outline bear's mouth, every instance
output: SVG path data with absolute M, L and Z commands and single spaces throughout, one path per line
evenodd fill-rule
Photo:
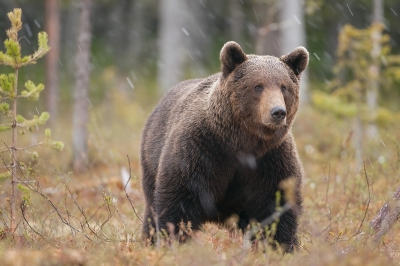
M 287 126 L 287 119 L 285 118 L 279 121 L 278 121 L 271 119 L 266 119 L 263 121 L 262 122 L 263 125 L 271 129 L 279 129 L 283 127 Z
M 271 122 L 269 123 L 263 123 L 260 129 L 261 129 L 261 131 L 260 133 L 263 138 L 267 137 L 268 138 L 276 135 L 276 134 L 280 135 L 281 134 L 287 130 L 288 126 L 287 124 L 282 122 L 280 123 L 275 123 Z

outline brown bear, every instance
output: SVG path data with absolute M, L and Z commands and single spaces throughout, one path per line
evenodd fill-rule
M 162 230 L 173 225 L 174 233 L 178 233 L 180 223 L 190 223 L 193 230 L 198 230 L 204 222 L 214 222 L 222 224 L 233 215 L 239 216 L 238 225 L 245 230 L 251 221 L 258 221 L 264 226 L 274 220 L 278 220 L 274 239 L 290 252 L 297 243 L 296 233 L 298 225 L 297 217 L 301 210 L 302 200 L 301 192 L 302 168 L 291 131 L 291 127 L 299 106 L 299 93 L 300 75 L 307 65 L 309 56 L 306 48 L 298 47 L 292 52 L 279 58 L 271 56 L 246 55 L 240 46 L 234 42 L 227 42 L 220 51 L 221 72 L 207 78 L 187 80 L 173 87 L 163 98 L 148 119 L 143 132 L 141 150 L 142 184 L 146 202 L 143 229 L 143 237 L 154 241 L 152 232 Z M 291 178 L 295 179 L 293 203 L 289 209 L 282 211 L 279 219 L 270 219 L 272 215 L 286 203 L 285 191 L 280 185 L 282 181 Z M 283 195 L 277 206 L 277 190 Z

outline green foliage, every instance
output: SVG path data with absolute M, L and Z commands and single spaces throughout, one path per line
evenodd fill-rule
M 35 64 L 37 60 L 44 56 L 50 49 L 48 42 L 47 33 L 41 31 L 38 35 L 38 42 L 39 46 L 37 51 L 36 51 L 31 55 L 21 57 L 21 46 L 19 42 L 18 35 L 18 31 L 22 28 L 21 13 L 22 13 L 21 9 L 15 8 L 13 11 L 8 13 L 8 16 L 11 22 L 12 26 L 7 32 L 8 39 L 4 41 L 6 52 L 4 53 L 0 51 L 0 64 L 7 65 L 17 69 L 23 66 L 31 64 Z
M 7 14 L 11 22 L 11 28 L 6 31 L 8 37 L 4 42 L 5 48 L 5 52 L 0 52 L 0 64 L 9 66 L 14 69 L 14 73 L 0 75 L 0 98 L 3 102 L 0 102 L 0 113 L 6 116 L 6 121 L 1 121 L 5 124 L 0 124 L 0 132 L 8 130 L 12 130 L 13 136 L 17 126 L 22 134 L 28 131 L 32 131 L 47 122 L 50 117 L 49 112 L 43 112 L 39 115 L 35 115 L 31 118 L 26 118 L 16 112 L 17 103 L 20 99 L 24 98 L 28 100 L 36 101 L 40 98 L 40 93 L 44 90 L 44 86 L 41 82 L 37 85 L 30 80 L 26 81 L 24 85 L 25 89 L 19 93 L 17 76 L 19 68 L 31 64 L 35 64 L 37 60 L 45 55 L 49 50 L 47 33 L 41 31 L 38 35 L 38 48 L 32 55 L 21 56 L 21 46 L 19 42 L 18 33 L 22 27 L 21 14 L 22 10 L 17 8 Z M 19 150 L 25 150 L 30 154 L 32 160 L 36 160 L 39 156 L 37 152 L 27 151 L 36 146 L 44 145 L 55 149 L 59 151 L 63 150 L 64 143 L 51 139 L 51 135 L 50 130 L 46 130 L 45 136 L 44 140 L 28 147 L 17 147 L 17 143 L 13 142 L 2 148 L 3 151 L 10 151 L 12 157 L 16 158 L 15 152 Z M 28 192 L 24 190 L 24 186 L 19 186 L 19 189 L 23 191 L 23 203 L 28 204 L 30 199 Z M 25 167 L 23 162 L 18 162 L 19 166 L 27 173 L 33 171 L 32 167 Z M 0 179 L 5 179 L 11 176 L 11 172 L 0 173 Z M 10 104 L 14 107 L 10 110 Z
M 15 77 L 16 76 L 12 73 L 7 75 L 5 74 L 1 74 L 0 77 L 0 93 L 4 95 L 5 97 L 9 98 L 13 98 L 13 95 L 16 82 Z
M 381 106 L 378 110 L 377 116 L 375 120 L 378 126 L 386 126 L 391 123 L 397 123 L 400 119 L 400 113 L 394 113 L 389 110 L 389 109 L 382 107 Z
M 6 49 L 6 53 L 4 54 L 3 59 L 5 65 L 9 65 L 13 67 L 17 67 L 17 65 L 21 60 L 21 56 L 20 58 L 21 52 L 21 48 L 18 42 L 10 39 L 6 39 L 4 43 Z
M 39 158 L 39 154 L 35 151 L 36 152 L 32 152 L 31 155 L 31 160 L 37 160 Z
M 24 90 L 21 92 L 21 96 L 29 99 L 35 101 L 37 101 L 39 97 L 40 93 L 44 88 L 44 85 L 41 83 L 36 86 L 32 81 L 28 80 L 25 84 L 25 86 L 26 90 Z
M 58 151 L 63 151 L 64 147 L 64 143 L 60 141 L 58 141 L 52 140 L 51 135 L 51 130 L 47 128 L 45 131 L 45 141 L 46 145 Z
M 111 206 L 113 202 L 113 197 L 110 195 L 109 195 L 103 190 L 102 194 L 104 202 L 107 206 Z
M 400 80 L 400 68 L 395 65 L 400 63 L 399 56 L 390 54 L 391 49 L 389 43 L 391 38 L 386 34 L 382 34 L 378 42 L 380 46 L 380 54 L 374 56 L 372 37 L 375 34 L 381 34 L 383 31 L 383 24 L 374 24 L 367 29 L 358 29 L 350 25 L 345 25 L 339 35 L 339 42 L 337 52 L 337 62 L 333 70 L 335 77 L 330 84 L 331 93 L 330 94 L 319 91 L 314 92 L 312 96 L 313 101 L 316 107 L 323 110 L 327 110 L 341 118 L 346 117 L 354 117 L 358 114 L 364 122 L 377 123 L 382 126 L 394 121 L 398 114 L 392 113 L 387 109 L 382 107 L 378 108 L 376 117 L 368 117 L 368 109 L 366 103 L 366 95 L 371 85 L 371 81 L 381 85 L 386 85 L 396 80 Z M 377 71 L 370 71 L 374 67 L 382 70 L 381 75 L 377 75 Z
M 343 101 L 340 97 L 334 94 L 329 94 L 319 91 L 313 92 L 312 99 L 315 106 L 321 109 L 325 109 L 330 111 L 339 117 L 353 117 L 355 116 L 357 112 L 357 108 L 355 104 L 353 103 L 347 103 Z
M 384 69 L 382 73 L 385 78 L 383 79 L 385 87 L 390 87 L 395 83 L 400 83 L 400 55 L 395 55 L 391 54 L 390 56 L 385 57 L 385 62 L 388 67 Z
M 17 120 L 17 121 L 23 129 L 24 128 L 28 128 L 28 130 L 31 130 L 33 128 L 46 123 L 50 117 L 49 113 L 48 112 L 44 112 L 39 115 L 41 116 L 34 115 L 32 119 L 28 120 L 23 117 L 20 115 L 18 115 Z
M 372 35 L 376 33 L 383 33 L 383 24 L 374 24 L 367 29 L 358 29 L 350 25 L 345 25 L 339 35 L 339 42 L 337 52 L 337 63 L 333 70 L 336 75 L 336 77 L 333 82 L 334 89 L 345 90 L 351 93 L 345 85 L 352 81 L 356 81 L 360 84 L 353 84 L 352 88 L 356 88 L 358 90 L 366 90 L 371 79 L 376 79 L 380 82 L 383 80 L 378 77 L 373 77 L 369 70 L 372 64 L 376 64 L 381 68 L 385 68 L 384 59 L 385 57 L 390 56 L 390 44 L 389 46 L 390 36 L 384 33 L 378 41 L 381 47 L 381 53 L 376 56 L 380 59 L 378 62 L 374 62 Z
M 8 38 L 14 41 L 18 41 L 18 32 L 22 27 L 22 19 L 21 21 L 22 10 L 18 8 L 16 8 L 12 11 L 14 12 L 10 12 L 7 14 L 11 22 L 11 27 L 10 29 L 6 31 Z
M 17 188 L 22 192 L 22 206 L 24 207 L 28 207 L 30 205 L 31 201 L 31 196 L 29 188 L 21 184 L 18 184 Z
M 11 126 L 1 125 L 0 126 L 0 132 L 6 131 L 11 129 Z
M 3 173 L 0 173 L 0 181 L 2 181 L 10 178 L 11 176 L 11 172 L 9 171 L 7 171 Z
M 45 55 L 50 49 L 50 47 L 48 45 L 48 40 L 47 33 L 45 32 L 40 32 L 38 35 L 38 43 L 39 45 L 38 50 L 31 55 L 23 57 L 18 63 L 19 67 L 31 64 L 35 64 L 37 61 L 39 59 Z
M 2 102 L 4 103 L 0 103 L 0 110 L 1 114 L 6 115 L 10 114 L 9 113 L 9 105 L 10 104 L 6 103 Z

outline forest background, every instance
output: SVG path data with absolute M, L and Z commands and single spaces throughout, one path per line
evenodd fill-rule
M 19 34 L 23 54 L 32 53 L 38 46 L 37 34 L 41 31 L 48 32 L 50 52 L 36 64 L 20 69 L 19 78 L 22 84 L 27 80 L 46 83 L 43 95 L 37 102 L 21 101 L 17 112 L 28 117 L 47 110 L 50 114 L 48 125 L 52 130 L 52 137 L 65 143 L 64 151 L 57 152 L 38 146 L 40 157 L 32 159 L 29 153 L 20 153 L 19 160 L 29 162 L 34 169 L 33 181 L 41 184 L 41 188 L 20 189 L 19 200 L 30 200 L 28 211 L 19 210 L 18 234 L 25 236 L 18 242 L 7 233 L 10 217 L 9 212 L 10 180 L 2 180 L 0 198 L 2 237 L 0 248 L 4 263 L 13 262 L 18 258 L 22 264 L 35 255 L 40 263 L 44 260 L 69 263 L 76 261 L 91 265 L 100 261 L 110 264 L 116 261 L 127 264 L 174 263 L 178 260 L 183 264 L 204 262 L 204 253 L 211 264 L 228 264 L 297 263 L 299 259 L 309 264 L 329 265 L 344 261 L 353 264 L 383 263 L 394 264 L 399 259 L 400 229 L 398 223 L 390 224 L 390 229 L 374 242 L 369 223 L 400 185 L 400 114 L 400 2 L 393 0 L 332 1 L 328 0 L 246 0 L 196 1 L 174 0 L 147 1 L 141 0 L 102 0 L 62 1 L 1 0 L 0 5 L 0 43 L 7 39 L 5 32 L 11 26 L 6 14 L 16 7 L 22 8 L 22 28 Z M 301 224 L 301 250 L 293 255 L 279 256 L 269 253 L 243 251 L 241 234 L 232 236 L 227 230 L 207 225 L 199 249 L 191 246 L 155 249 L 144 245 L 139 240 L 143 200 L 140 187 L 139 150 L 141 131 L 147 117 L 163 94 L 173 85 L 184 79 L 205 77 L 220 70 L 219 52 L 223 44 L 231 40 L 238 42 L 246 53 L 282 55 L 301 45 L 306 47 L 310 54 L 310 63 L 302 82 L 302 106 L 293 130 L 305 171 L 304 189 L 305 209 Z M 18 138 L 26 146 L 33 145 L 46 134 L 44 129 L 33 129 L 31 133 Z M 7 132 L 1 132 L 1 140 L 6 144 L 10 137 Z M 10 73 L 10 68 L 0 65 L 0 73 Z M 2 156 L 4 165 L 9 154 L 3 151 Z M 64 219 L 73 213 L 74 217 L 66 224 Z M 78 231 L 70 228 L 80 224 Z M 103 255 L 97 255 L 99 246 Z M 52 248 L 43 251 L 44 245 Z

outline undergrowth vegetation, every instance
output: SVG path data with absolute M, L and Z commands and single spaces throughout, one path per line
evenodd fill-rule
M 237 230 L 229 230 L 206 223 L 203 231 L 195 236 L 195 240 L 182 246 L 175 243 L 158 247 L 147 246 L 140 238 L 141 220 L 144 204 L 140 184 L 140 172 L 138 160 L 140 135 L 146 118 L 151 109 L 148 104 L 143 104 L 139 93 L 117 91 L 118 81 L 110 82 L 116 92 L 109 96 L 108 104 L 93 108 L 90 128 L 91 170 L 86 174 L 75 176 L 68 172 L 69 167 L 66 162 L 69 147 L 68 138 L 61 133 L 56 136 L 66 143 L 66 155 L 45 153 L 38 159 L 36 173 L 32 176 L 36 182 L 28 184 L 23 196 L 28 197 L 30 204 L 20 209 L 22 217 L 18 224 L 19 244 L 10 236 L 2 236 L 0 243 L 0 256 L 2 265 L 99 265 L 272 265 L 396 265 L 400 257 L 400 226 L 397 222 L 382 239 L 375 241 L 369 223 L 399 185 L 400 165 L 399 127 L 394 124 L 380 130 L 381 140 L 373 142 L 364 139 L 364 167 L 357 170 L 352 143 L 352 128 L 350 122 L 341 120 L 328 112 L 322 113 L 313 108 L 303 109 L 297 118 L 293 131 L 304 167 L 305 177 L 303 184 L 304 210 L 300 223 L 299 237 L 301 244 L 299 250 L 291 254 L 284 254 L 264 247 L 261 241 L 256 248 L 249 250 L 243 249 L 243 235 Z M 9 218 L 6 212 L 7 204 L 2 200 L 1 220 L 4 224 Z M 2 190 L 10 189 L 2 184 Z

